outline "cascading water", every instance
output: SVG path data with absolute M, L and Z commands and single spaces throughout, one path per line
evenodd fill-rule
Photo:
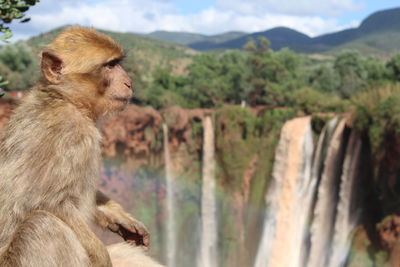
M 307 267 L 321 267 L 326 266 L 331 247 L 332 235 L 336 213 L 336 206 L 338 199 L 338 193 L 342 168 L 345 143 L 346 139 L 344 135 L 345 123 L 345 119 L 338 122 L 330 141 L 328 145 L 321 178 L 318 187 L 317 196 L 311 229 L 311 246 Z M 336 118 L 329 123 L 332 124 L 336 124 Z
M 279 143 L 276 152 L 271 184 L 270 185 L 266 196 L 267 208 L 267 213 L 264 224 L 263 234 L 260 243 L 255 262 L 253 267 L 267 267 L 265 266 L 282 267 L 291 266 L 298 267 L 302 266 L 304 257 L 303 242 L 306 236 L 306 230 L 310 205 L 312 199 L 311 194 L 313 184 L 310 178 L 311 165 L 313 149 L 312 132 L 310 122 L 310 117 L 294 119 L 285 123 L 282 129 Z
M 198 261 L 198 267 L 217 267 L 217 229 L 216 210 L 215 187 L 215 160 L 214 155 L 215 151 L 214 138 L 214 132 L 211 117 L 205 117 L 203 121 L 203 130 L 204 134 L 203 145 L 203 163 L 202 174 L 203 178 L 202 183 L 201 216 L 202 223 L 201 232 L 201 242 L 200 253 Z
M 336 267 L 345 265 L 348 252 L 351 233 L 360 214 L 359 198 L 357 190 L 358 176 L 362 143 L 357 133 L 354 129 L 349 137 L 350 129 L 346 128 L 344 119 L 340 120 L 336 117 L 329 121 L 321 133 L 316 150 L 313 152 L 312 134 L 309 118 L 299 118 L 289 121 L 283 126 L 279 143 L 276 152 L 272 178 L 266 197 L 267 207 L 267 215 L 265 219 L 263 233 L 255 260 L 254 267 L 284 267 L 288 266 L 301 267 Z M 312 230 L 308 232 L 310 224 Z
M 362 143 L 357 132 L 353 130 L 350 136 L 349 142 L 346 151 L 341 179 L 339 198 L 339 202 L 337 206 L 337 212 L 334 230 L 334 233 L 332 245 L 332 252 L 330 256 L 329 265 L 331 267 L 340 267 L 345 265 L 346 259 L 349 251 L 350 241 L 349 239 L 359 216 L 360 212 L 357 205 L 357 180 L 361 153 Z
M 175 211 L 175 185 L 173 176 L 172 172 L 172 168 L 170 155 L 169 148 L 168 128 L 166 124 L 162 124 L 163 132 L 164 152 L 165 162 L 166 184 L 166 193 L 167 211 L 166 234 L 166 245 L 165 243 L 166 251 L 166 258 L 168 267 L 175 267 L 176 265 L 175 254 L 176 256 L 176 233 L 175 220 L 176 216 Z
M 323 129 L 318 140 L 318 142 L 313 158 L 311 172 L 311 177 L 310 184 L 307 197 L 308 197 L 308 212 L 307 214 L 309 217 L 306 224 L 310 224 L 314 210 L 315 206 L 316 194 L 317 189 L 320 182 L 320 178 L 322 174 L 324 166 L 325 155 L 335 128 L 337 124 L 338 120 L 335 118 L 328 123 Z M 311 241 L 311 237 L 308 232 L 305 237 L 304 242 L 302 248 L 302 266 L 307 266 Z

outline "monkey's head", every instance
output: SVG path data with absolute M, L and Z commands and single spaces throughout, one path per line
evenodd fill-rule
M 132 82 L 125 71 L 120 64 L 123 57 L 123 51 L 120 45 L 109 37 L 90 28 L 74 26 L 69 28 L 57 36 L 47 47 L 42 53 L 41 68 L 44 82 L 48 91 L 54 90 L 64 98 L 85 112 L 94 119 L 110 113 L 121 111 L 127 104 L 132 95 Z

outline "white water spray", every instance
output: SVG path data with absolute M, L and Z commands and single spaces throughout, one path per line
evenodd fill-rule
M 312 185 L 310 177 L 313 148 L 312 133 L 309 116 L 304 118 L 299 118 L 286 122 L 282 129 L 279 143 L 276 152 L 272 178 L 266 197 L 267 207 L 267 214 L 265 219 L 263 233 L 254 265 L 254 267 L 264 267 L 268 266 L 277 267 L 301 267 L 305 256 L 304 255 L 303 242 L 305 238 L 311 200 L 310 191 L 312 191 Z
M 166 178 L 166 193 L 167 209 L 166 246 L 166 258 L 168 267 L 175 267 L 176 265 L 175 254 L 176 256 L 176 233 L 175 220 L 176 216 L 175 211 L 175 184 L 172 172 L 172 167 L 169 149 L 168 134 L 168 128 L 166 124 L 161 125 L 163 129 L 164 147 L 165 166 Z
M 327 266 L 328 254 L 330 253 L 333 229 L 335 220 L 338 191 L 338 185 L 340 182 L 340 175 L 342 166 L 343 154 L 343 135 L 345 124 L 344 120 L 339 121 L 339 123 L 336 118 L 329 122 L 329 124 L 337 125 L 329 142 L 324 163 L 324 167 L 317 193 L 317 200 L 314 212 L 314 216 L 311 229 L 311 246 L 308 267 L 316 267 Z
M 216 210 L 215 187 L 215 160 L 214 155 L 215 151 L 214 136 L 214 132 L 211 117 L 205 117 L 203 121 L 203 130 L 204 134 L 203 145 L 203 163 L 202 174 L 203 178 L 202 183 L 201 216 L 202 223 L 201 234 L 201 242 L 200 253 L 198 261 L 198 267 L 217 267 L 217 229 Z
M 339 194 L 339 202 L 337 206 L 337 211 L 332 246 L 332 252 L 330 257 L 329 266 L 332 267 L 341 267 L 345 265 L 349 250 L 351 233 L 355 226 L 359 216 L 360 211 L 354 203 L 356 202 L 357 192 L 357 179 L 360 161 L 362 143 L 357 132 L 353 130 L 347 147 L 344 161 Z

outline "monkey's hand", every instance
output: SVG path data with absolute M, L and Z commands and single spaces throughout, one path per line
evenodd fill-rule
M 119 234 L 126 241 L 131 244 L 135 246 L 143 246 L 146 250 L 149 246 L 149 242 L 150 236 L 144 224 L 132 217 L 127 213 L 123 209 L 118 203 L 112 200 L 108 200 L 107 202 L 98 206 L 96 214 L 97 223 L 103 228 L 107 228 L 113 232 Z

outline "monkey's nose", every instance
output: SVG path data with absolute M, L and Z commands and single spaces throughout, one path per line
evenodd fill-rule
M 131 83 L 125 83 L 127 82 L 123 83 L 129 88 L 133 87 L 131 85 Z

